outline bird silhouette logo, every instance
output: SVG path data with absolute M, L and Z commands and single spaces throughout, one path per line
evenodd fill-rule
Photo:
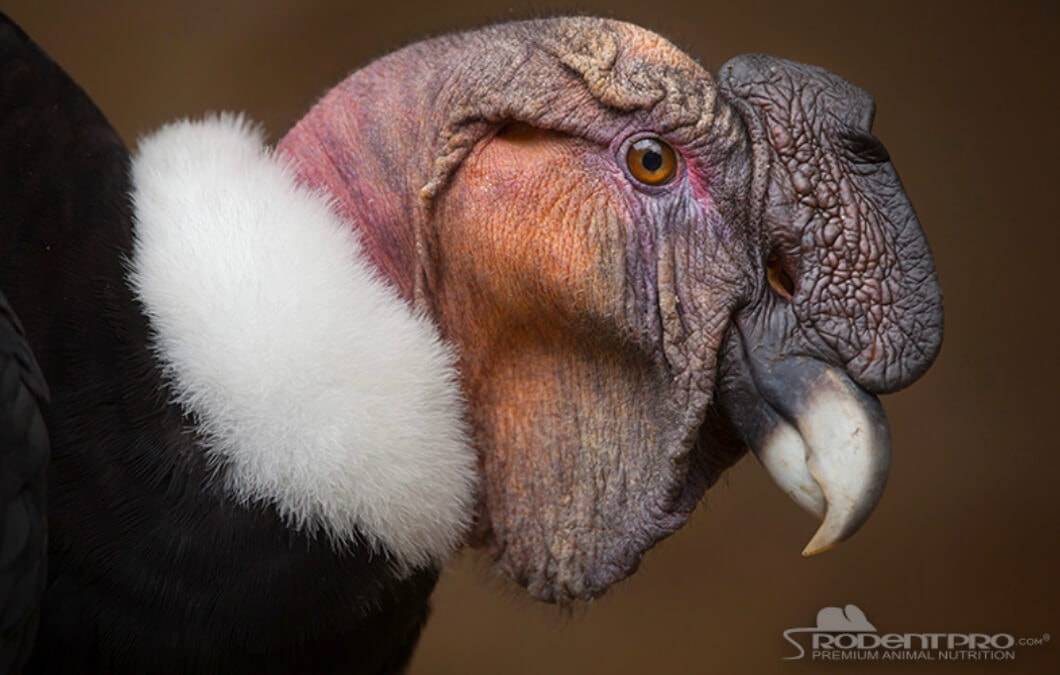
M 792 635 L 798 633 L 817 633 L 821 632 L 832 633 L 853 633 L 876 632 L 876 628 L 867 618 L 864 612 L 854 604 L 848 604 L 843 607 L 824 607 L 817 614 L 815 627 L 805 627 L 791 628 L 784 631 L 783 635 L 785 639 L 799 650 L 798 655 L 785 657 L 784 660 L 796 660 L 805 657 L 805 651 L 803 647 Z

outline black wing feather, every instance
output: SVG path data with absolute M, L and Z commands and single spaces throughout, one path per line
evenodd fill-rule
M 4 295 L 0 292 L 0 673 L 17 672 L 27 659 L 36 633 L 39 606 L 45 583 L 46 553 L 45 478 L 50 451 L 49 441 L 40 407 L 48 398 L 45 381 L 28 345 L 20 324 Z

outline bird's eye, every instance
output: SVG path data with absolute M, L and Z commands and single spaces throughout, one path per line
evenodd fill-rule
M 668 143 L 656 137 L 645 137 L 634 142 L 630 145 L 626 155 L 627 166 L 630 173 L 637 181 L 650 186 L 662 185 L 673 178 L 677 170 L 677 160 L 675 151 Z

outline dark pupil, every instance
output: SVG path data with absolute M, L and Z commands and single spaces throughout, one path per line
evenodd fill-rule
M 662 155 L 655 151 L 648 151 L 644 153 L 641 161 L 644 168 L 650 172 L 658 171 L 662 166 L 664 161 Z

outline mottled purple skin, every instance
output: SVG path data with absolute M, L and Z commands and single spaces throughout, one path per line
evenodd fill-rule
M 777 87 L 733 61 L 720 88 L 707 72 L 660 37 L 629 24 L 579 17 L 515 23 L 419 43 L 374 62 L 329 92 L 279 145 L 305 182 L 329 194 L 360 234 L 371 259 L 408 301 L 432 317 L 457 350 L 483 475 L 477 525 L 470 542 L 490 549 L 501 568 L 539 598 L 560 602 L 596 596 L 635 570 L 646 549 L 682 525 L 706 489 L 741 453 L 760 420 L 748 417 L 759 402 L 746 360 L 781 356 L 790 344 L 830 364 L 852 366 L 862 386 L 879 391 L 902 387 L 924 371 L 939 347 L 941 306 L 926 245 L 889 164 L 874 184 L 853 176 L 859 190 L 838 189 L 835 218 L 814 219 L 791 209 L 805 180 L 783 180 L 783 129 L 796 129 L 800 120 L 771 116 L 756 95 L 782 105 L 800 86 Z M 625 168 L 625 149 L 643 133 L 662 138 L 676 150 L 680 164 L 674 180 L 656 187 L 639 184 Z M 797 155 L 824 153 L 825 159 L 807 166 L 839 168 L 835 183 L 842 186 L 848 164 L 825 161 L 834 155 L 835 112 L 809 106 L 809 133 L 794 140 Z M 915 259 L 921 287 L 886 283 L 879 292 L 858 290 L 880 276 L 872 261 Z M 766 260 L 779 248 L 798 286 L 792 299 L 781 298 L 767 283 Z M 855 239 L 870 213 L 874 247 L 820 248 L 836 225 Z M 805 71 L 777 71 L 768 59 L 757 63 L 781 78 L 807 78 Z M 844 82 L 836 94 L 841 103 L 864 94 Z M 865 323 L 881 312 L 896 319 L 886 325 Z M 865 304 L 828 302 L 836 294 Z M 841 264 L 857 253 L 860 263 Z
M 912 383 L 927 370 L 941 347 L 943 320 L 941 298 L 933 260 L 919 223 L 885 148 L 871 133 L 876 104 L 867 93 L 823 69 L 761 55 L 745 55 L 728 62 L 719 75 L 720 88 L 747 119 L 758 157 L 751 201 L 760 209 L 756 216 L 773 251 L 796 284 L 790 301 L 747 322 L 748 331 L 758 330 L 785 339 L 785 354 L 807 353 L 844 366 L 849 377 L 871 393 L 891 392 Z M 752 328 L 754 322 L 772 322 L 773 327 Z

